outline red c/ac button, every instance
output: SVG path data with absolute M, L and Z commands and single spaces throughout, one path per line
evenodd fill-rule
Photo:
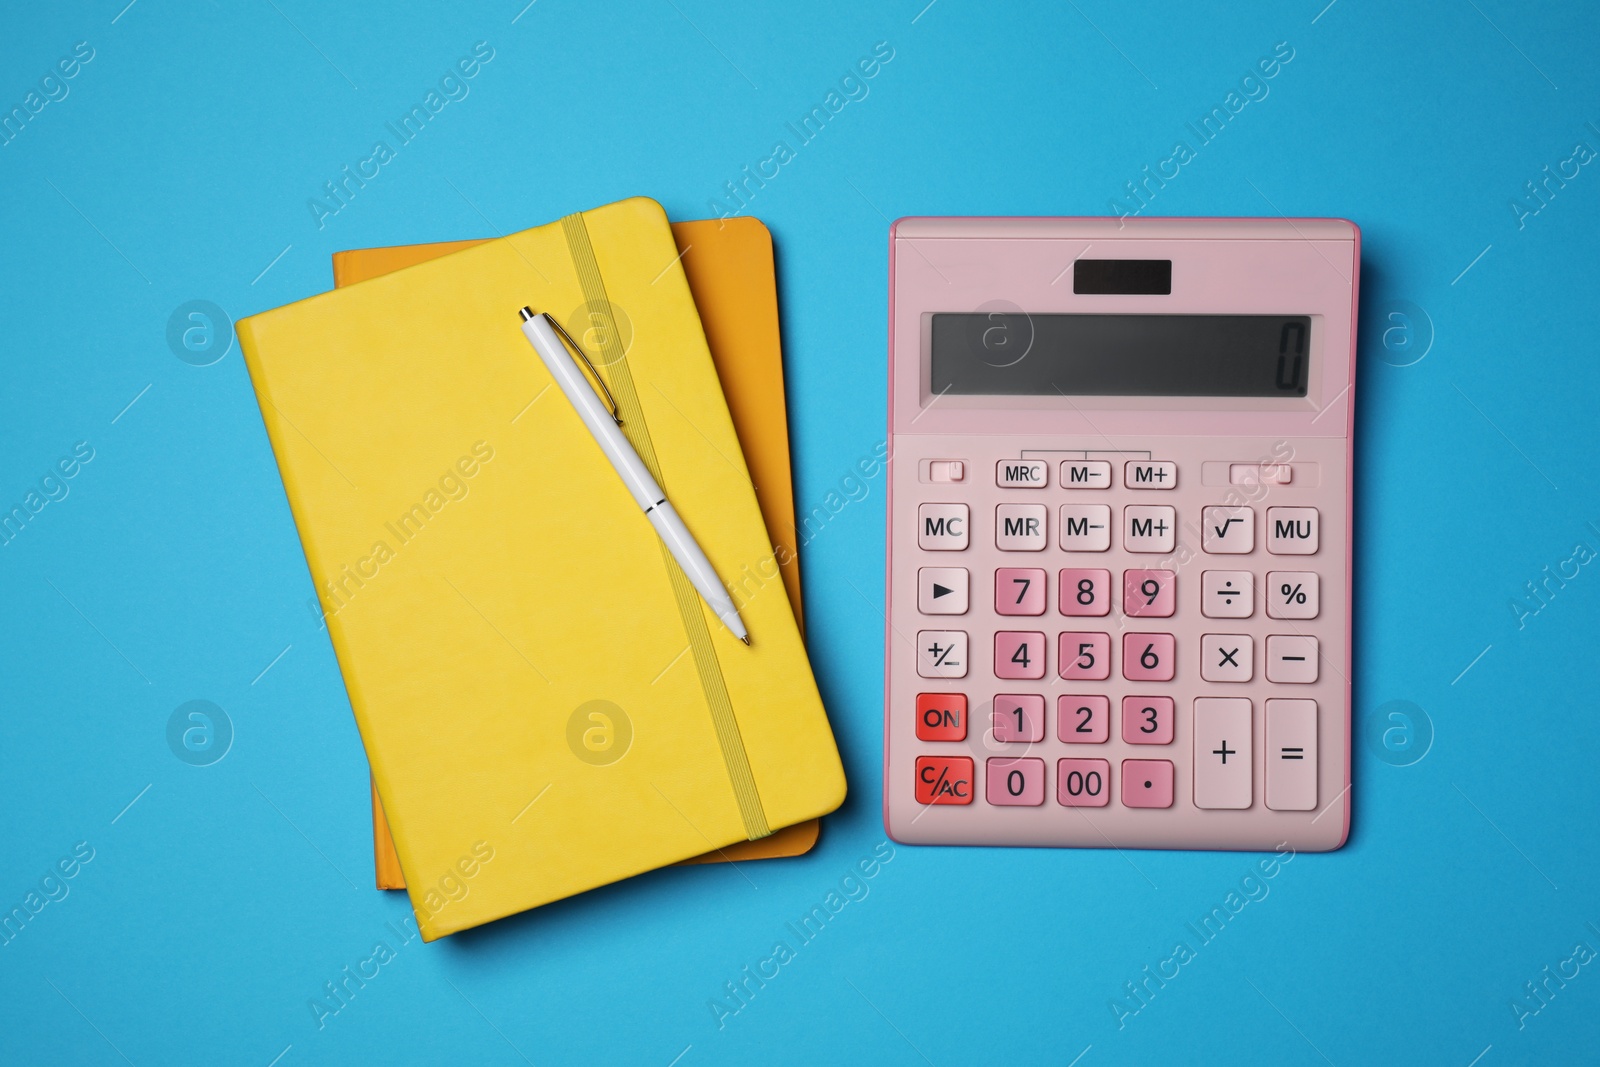
M 971 803 L 974 795 L 974 759 L 966 757 L 948 757 L 925 756 L 917 758 L 915 774 L 915 794 L 917 802 L 925 805 L 944 804 L 965 805 Z

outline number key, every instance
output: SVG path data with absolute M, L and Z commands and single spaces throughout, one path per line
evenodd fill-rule
M 994 673 L 996 677 L 1008 679 L 1038 679 L 1045 676 L 1045 634 L 1036 632 L 999 631 L 995 635 Z
M 990 804 L 1002 806 L 1036 806 L 1043 803 L 1045 770 L 1044 760 L 1035 758 L 991 758 L 986 761 L 986 798 Z
M 1061 570 L 1059 580 L 1059 603 L 1061 614 L 1069 616 L 1107 616 L 1110 609 L 1110 571 L 1103 569 L 1086 569 L 1071 568 Z
M 1041 569 L 1023 568 L 1000 568 L 995 573 L 995 610 L 997 614 L 1015 616 L 1035 616 L 1043 614 L 1046 608 L 1046 596 L 1047 572 Z
M 1175 666 L 1174 639 L 1173 634 L 1139 633 L 1124 634 L 1123 657 L 1123 675 L 1126 679 L 1138 681 L 1167 681 L 1173 679 Z
M 1163 745 L 1171 743 L 1174 735 L 1175 705 L 1173 698 L 1165 696 L 1137 697 L 1128 696 L 1123 698 L 1122 709 L 1122 737 L 1124 742 L 1131 744 L 1148 744 Z
M 1071 744 L 1101 744 L 1107 742 L 1109 735 L 1109 699 L 1103 695 L 1063 695 L 1058 698 L 1058 737 L 1061 742 Z
M 1123 609 L 1125 614 L 1136 617 L 1171 617 L 1175 612 L 1175 573 L 1169 570 L 1131 569 L 1124 572 L 1123 598 Z
M 1058 802 L 1064 806 L 1100 807 L 1108 805 L 1110 796 L 1110 773 L 1108 761 L 1101 759 L 1060 759 L 1058 763 Z
M 1040 695 L 1001 695 L 995 696 L 992 715 L 992 727 L 994 739 L 1001 742 L 1037 743 L 1044 739 L 1045 698 Z
M 1062 632 L 1059 639 L 1059 673 L 1063 679 L 1094 680 L 1108 679 L 1110 672 L 1110 636 L 1105 633 Z

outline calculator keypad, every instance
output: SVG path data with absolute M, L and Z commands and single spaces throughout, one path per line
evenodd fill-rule
M 1166 459 L 985 459 L 942 460 L 996 473 L 992 488 L 925 478 L 939 498 L 916 503 L 916 608 L 929 627 L 916 630 L 916 675 L 931 681 L 914 695 L 914 802 L 955 812 L 1002 808 L 1029 820 L 1069 806 L 1097 819 L 1123 809 L 1155 820 L 1168 810 L 1313 812 L 1333 798 L 1319 778 L 1319 729 L 1329 713 L 1320 683 L 1328 675 L 1322 510 L 1286 494 L 1316 487 L 1315 472 L 1289 464 L 1219 464 L 1221 477 Z M 1272 474 L 1250 482 L 1272 495 L 1229 499 L 1237 468 Z

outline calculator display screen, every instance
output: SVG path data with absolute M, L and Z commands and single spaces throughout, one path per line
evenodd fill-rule
M 1039 314 L 1009 312 L 933 313 L 930 357 L 932 394 L 1003 395 L 1258 397 L 1306 397 L 1309 374 L 1310 316 L 1275 315 Z

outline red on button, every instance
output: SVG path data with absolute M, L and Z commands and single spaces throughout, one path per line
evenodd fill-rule
M 965 694 L 922 693 L 917 695 L 916 708 L 916 736 L 920 741 L 961 741 L 967 738 L 968 701 Z
M 974 760 L 967 757 L 945 757 L 923 756 L 916 759 L 915 799 L 918 803 L 926 805 L 944 804 L 965 805 L 972 803 L 974 791 Z

